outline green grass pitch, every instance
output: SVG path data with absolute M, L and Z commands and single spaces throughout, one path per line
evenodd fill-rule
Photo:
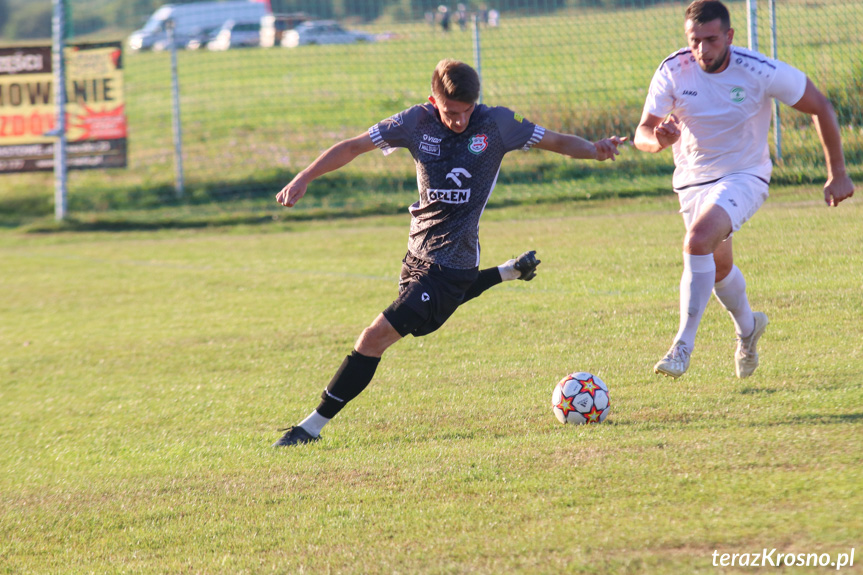
M 304 417 L 363 327 L 393 299 L 407 232 L 407 215 L 174 231 L 28 234 L 6 229 L 0 237 L 0 573 L 715 573 L 712 553 L 848 553 L 863 540 L 863 438 L 862 205 L 855 199 L 832 210 L 821 205 L 818 189 L 781 189 L 735 238 L 738 263 L 746 275 L 753 308 L 768 312 L 771 322 L 760 346 L 762 365 L 750 380 L 734 378 L 732 321 L 715 301 L 706 312 L 689 372 L 676 382 L 653 374 L 650 367 L 665 351 L 676 329 L 682 224 L 671 196 L 544 204 L 489 210 L 481 230 L 484 266 L 493 265 L 533 247 L 543 260 L 537 280 L 503 284 L 461 309 L 441 331 L 426 338 L 403 340 L 388 351 L 371 386 L 326 428 L 321 443 L 279 451 L 269 448 L 283 426 Z M 561 426 L 550 412 L 551 387 L 568 371 L 593 370 L 611 386 L 612 415 L 600 426 Z

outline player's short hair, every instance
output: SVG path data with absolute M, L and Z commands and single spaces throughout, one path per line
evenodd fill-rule
M 690 20 L 697 24 L 702 25 L 720 18 L 722 30 L 727 30 L 731 26 L 729 13 L 725 5 L 720 0 L 696 0 L 688 6 L 685 14 L 686 20 Z
M 478 101 L 480 93 L 480 81 L 477 73 L 470 65 L 451 59 L 443 59 L 437 65 L 433 73 L 431 84 L 432 95 L 437 98 L 444 98 L 466 103 L 472 104 Z

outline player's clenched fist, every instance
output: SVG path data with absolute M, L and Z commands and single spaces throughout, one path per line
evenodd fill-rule
M 854 192 L 854 186 L 852 180 L 845 172 L 841 175 L 836 177 L 830 177 L 824 187 L 824 196 L 825 202 L 828 206 L 835 207 L 842 201 L 853 196 Z
M 672 145 L 679 139 L 681 134 L 678 123 L 679 121 L 675 114 L 671 114 L 671 115 L 654 128 L 654 134 L 658 143 L 660 144 L 663 149 Z
M 293 207 L 299 199 L 303 197 L 306 193 L 307 185 L 300 182 L 293 181 L 285 186 L 276 196 L 276 200 L 281 204 L 287 207 Z

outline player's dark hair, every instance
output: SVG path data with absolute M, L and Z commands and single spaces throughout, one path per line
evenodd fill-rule
M 731 26 L 729 13 L 725 5 L 718 0 L 696 0 L 688 6 L 685 14 L 686 20 L 690 20 L 697 24 L 702 25 L 720 18 L 722 30 L 728 30 Z
M 438 98 L 444 98 L 454 100 L 459 102 L 472 104 L 478 101 L 480 93 L 480 81 L 477 73 L 470 65 L 451 59 L 443 59 L 437 65 L 432 76 L 431 87 L 432 95 Z

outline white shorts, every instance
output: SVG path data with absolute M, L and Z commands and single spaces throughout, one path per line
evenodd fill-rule
M 718 205 L 726 211 L 732 220 L 732 233 L 739 230 L 745 222 L 749 220 L 765 202 L 769 194 L 768 183 L 756 176 L 742 173 L 728 175 L 716 181 L 700 185 L 696 185 L 674 190 L 678 195 L 680 206 L 680 212 L 683 216 L 687 231 L 700 213 L 713 204 Z

